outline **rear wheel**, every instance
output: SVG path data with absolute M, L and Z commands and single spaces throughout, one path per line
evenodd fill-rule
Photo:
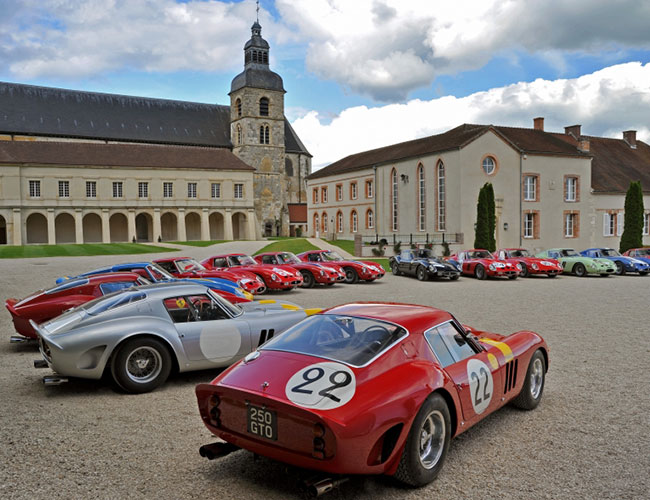
M 529 276 L 529 272 L 527 266 L 523 262 L 519 264 L 521 265 L 520 277 L 524 278 Z
M 615 273 L 618 275 L 624 275 L 626 272 L 624 266 L 622 262 L 617 261 L 615 262 L 616 268 L 616 269 Z
M 585 276 L 586 274 L 586 269 L 584 265 L 580 263 L 576 263 L 574 266 L 573 271 L 576 276 L 581 277 Z
M 543 353 L 538 349 L 531 358 L 526 375 L 523 387 L 519 395 L 513 399 L 512 403 L 517 407 L 526 410 L 531 410 L 537 407 L 542 397 L 545 382 L 546 366 L 545 359 Z
M 391 266 L 391 270 L 393 274 L 393 275 L 398 276 L 402 274 L 399 270 L 398 268 L 398 264 L 397 262 L 393 262 Z
M 145 337 L 140 337 L 126 341 L 113 357 L 111 365 L 111 372 L 114 380 L 124 391 L 132 393 L 142 393 L 152 391 L 166 381 L 171 371 L 172 359 L 168 349 L 162 342 L 156 339 Z
M 426 269 L 422 266 L 419 266 L 416 271 L 416 276 L 419 281 L 426 281 L 427 279 L 427 273 Z
M 482 280 L 486 278 L 486 271 L 483 265 L 479 264 L 475 267 L 474 273 L 475 277 L 480 280 Z
M 302 271 L 301 273 L 303 277 L 303 282 L 302 287 L 305 288 L 312 288 L 314 285 L 315 281 L 314 277 L 312 273 L 308 271 Z
M 356 271 L 352 268 L 346 268 L 345 271 L 345 282 L 349 284 L 354 284 L 358 282 L 358 275 Z
M 649 273 L 646 271 L 640 271 L 639 274 L 641 276 L 645 276 Z
M 429 483 L 435 479 L 442 467 L 448 450 L 451 436 L 451 422 L 448 408 L 444 399 L 438 394 L 432 394 L 423 403 L 414 420 L 405 445 L 395 476 L 400 481 L 410 486 L 418 487 Z

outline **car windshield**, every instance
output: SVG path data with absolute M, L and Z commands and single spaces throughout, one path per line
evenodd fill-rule
M 355 366 L 361 366 L 365 365 L 407 334 L 405 329 L 394 324 L 373 319 L 337 315 L 319 314 L 306 319 L 264 344 L 262 350 L 272 350 L 305 354 L 343 362 Z
M 210 296 L 225 309 L 234 317 L 238 316 L 243 313 L 243 310 L 237 305 L 230 302 L 226 299 L 222 297 L 215 292 L 211 289 L 206 290 Z
M 176 279 L 159 265 L 156 263 L 152 263 L 146 267 L 150 272 L 152 277 L 156 282 L 161 281 L 172 281 Z
M 325 261 L 343 261 L 344 259 L 335 251 L 328 251 L 326 252 L 321 252 L 321 255 Z
M 277 254 L 278 260 L 282 262 L 290 264 L 291 263 L 301 263 L 301 262 L 293 253 L 289 252 L 282 252 L 284 253 Z
M 510 256 L 513 257 L 529 257 L 532 255 L 525 249 L 515 249 L 510 252 Z
M 561 251 L 560 249 L 560 254 L 565 257 L 579 256 L 579 255 L 575 250 L 571 249 L 562 249 Z
M 140 291 L 118 291 L 89 302 L 82 306 L 86 313 L 93 316 L 115 308 L 124 305 L 144 299 L 146 296 L 144 292 Z
M 619 252 L 613 249 L 606 249 L 608 248 L 600 250 L 602 251 L 603 256 L 607 256 L 611 257 L 616 256 L 620 256 Z
M 435 259 L 436 257 L 431 249 L 419 249 L 418 251 L 417 249 L 416 257 L 418 258 Z
M 193 259 L 179 259 L 174 262 L 180 272 L 195 271 L 204 271 L 205 267 Z
M 489 251 L 485 250 L 476 250 L 478 251 L 473 251 L 469 252 L 469 257 L 472 258 L 493 258 Z
M 637 251 L 637 255 L 642 256 L 646 255 L 650 255 L 650 248 L 642 248 Z
M 247 255 L 236 255 L 234 256 L 228 256 L 228 260 L 231 266 L 245 266 L 254 265 L 258 264 L 253 258 Z

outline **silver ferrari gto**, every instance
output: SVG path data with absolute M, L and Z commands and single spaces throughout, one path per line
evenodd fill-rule
M 222 298 L 204 285 L 183 283 L 163 283 L 132 288 L 96 299 L 39 325 L 31 322 L 39 338 L 39 346 L 43 359 L 34 362 L 36 367 L 51 367 L 57 374 L 42 379 L 47 386 L 67 382 L 67 377 L 100 379 L 107 371 L 124 391 L 134 393 L 148 392 L 163 384 L 172 371 L 182 372 L 228 366 L 255 349 L 265 341 L 320 309 L 307 310 L 285 301 L 265 300 L 235 305 Z

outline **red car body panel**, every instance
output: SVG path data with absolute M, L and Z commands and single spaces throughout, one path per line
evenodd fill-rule
M 460 326 L 449 313 L 428 307 L 402 304 L 360 304 L 338 306 L 320 313 L 379 319 L 402 326 L 408 333 L 368 364 L 362 366 L 346 365 L 355 375 L 356 391 L 349 401 L 333 409 L 325 410 L 301 407 L 291 402 L 285 394 L 290 378 L 310 365 L 330 359 L 298 353 L 260 349 L 257 359 L 236 363 L 208 384 L 198 384 L 196 391 L 199 408 L 204 423 L 212 433 L 228 442 L 258 454 L 300 467 L 338 474 L 395 474 L 413 421 L 424 400 L 433 392 L 438 392 L 445 398 L 452 416 L 452 435 L 458 435 L 515 397 L 522 389 L 530 358 L 537 349 L 542 349 L 547 360 L 547 346 L 543 339 L 533 332 L 523 331 L 506 336 L 472 330 L 485 350 L 442 369 L 423 333 L 432 327 L 447 322 Z M 487 409 L 478 414 L 473 411 L 467 364 L 477 358 L 492 369 L 493 395 Z M 247 427 L 247 405 L 263 407 L 277 414 L 277 440 L 271 440 L 252 434 Z M 323 456 L 316 456 L 314 449 L 315 424 L 323 425 L 325 446 Z M 219 410 L 218 420 L 213 419 L 215 404 Z M 384 442 L 390 437 L 392 444 L 384 448 Z
M 453 260 L 461 264 L 461 271 L 463 275 L 470 276 L 475 276 L 477 266 L 481 265 L 485 270 L 487 277 L 500 277 L 504 276 L 511 277 L 516 277 L 520 274 L 515 264 L 505 261 L 497 259 L 488 251 L 483 249 L 469 249 L 454 254 L 448 257 L 448 260 Z M 488 257 L 473 257 L 475 253 L 483 254 L 487 253 Z
M 28 321 L 32 320 L 38 324 L 57 317 L 65 311 L 83 304 L 104 295 L 100 288 L 102 284 L 131 282 L 135 286 L 146 283 L 137 273 L 107 273 L 90 276 L 86 278 L 74 278 L 68 282 L 64 282 L 48 290 L 40 290 L 21 300 L 13 298 L 7 299 L 5 304 L 12 317 L 16 332 L 28 338 L 37 338 L 36 333 Z M 72 282 L 81 284 L 78 286 L 69 286 Z
M 293 262 L 282 262 L 282 256 L 285 252 L 266 252 L 253 257 L 259 264 L 282 265 L 286 265 L 291 267 L 296 270 L 300 271 L 304 279 L 304 273 L 310 273 L 316 283 L 329 284 L 333 284 L 339 281 L 344 281 L 345 274 L 333 266 L 329 266 L 325 264 L 321 265 L 317 263 L 300 261 L 299 263 Z
M 538 258 L 533 256 L 517 256 L 517 252 L 526 251 L 528 250 L 521 248 L 506 248 L 504 249 L 499 249 L 495 254 L 497 258 L 516 265 L 516 264 L 525 265 L 528 274 L 545 274 L 551 276 L 562 274 L 563 268 L 559 261 L 555 259 Z
M 260 294 L 264 292 L 266 287 L 256 274 L 235 268 L 223 269 L 222 270 L 204 267 L 203 269 L 181 269 L 182 261 L 193 260 L 188 257 L 172 257 L 153 260 L 176 278 L 208 278 L 212 277 L 226 279 L 235 283 L 248 292 L 254 294 Z
M 200 262 L 209 269 L 227 270 L 234 269 L 252 272 L 262 279 L 269 290 L 289 290 L 301 285 L 303 282 L 302 274 L 289 266 L 283 266 L 261 264 L 247 265 L 238 265 L 237 260 L 242 257 L 247 257 L 256 262 L 252 257 L 242 254 L 233 253 L 229 254 L 216 255 Z
M 322 254 L 330 254 L 330 250 L 311 250 L 297 255 L 298 258 L 306 262 L 314 262 L 321 263 L 328 266 L 336 268 L 337 267 L 345 272 L 349 269 L 353 269 L 360 280 L 369 281 L 373 281 L 381 278 L 385 275 L 385 271 L 379 263 L 371 261 L 343 260 L 335 261 L 329 260 Z M 368 268 L 369 265 L 377 270 Z

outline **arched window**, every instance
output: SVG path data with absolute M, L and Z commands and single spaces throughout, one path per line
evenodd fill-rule
M 323 212 L 321 217 L 322 227 L 322 231 L 324 234 L 327 233 L 328 229 L 328 217 L 326 212 Z
M 285 174 L 291 178 L 294 174 L 293 164 L 291 159 L 287 157 L 285 159 Z
M 437 231 L 446 231 L 446 201 L 445 168 L 441 160 L 437 166 L 437 176 L 436 174 L 437 182 L 436 190 L 437 198 Z
M 270 143 L 270 139 L 269 126 L 267 125 L 261 125 L 260 128 L 260 144 L 268 144 Z
M 255 62 L 255 64 L 258 60 L 258 55 L 257 51 L 253 51 L 253 62 Z
M 319 216 L 316 212 L 313 217 L 313 224 L 314 234 L 320 230 L 320 223 Z
M 391 227 L 392 231 L 398 231 L 398 177 L 397 173 L 394 168 L 391 172 Z
M 495 172 L 496 168 L 496 161 L 494 157 L 490 156 L 486 156 L 483 160 L 482 162 L 482 166 L 483 170 L 486 175 L 491 175 Z
M 374 214 L 372 210 L 373 209 L 368 209 L 366 213 L 366 229 L 370 229 L 374 228 Z
M 341 233 L 342 231 L 343 233 L 343 215 L 341 211 L 340 210 L 337 214 L 337 219 L 336 224 L 337 232 Z
M 237 98 L 236 102 L 236 106 L 237 116 L 240 117 L 242 116 L 242 102 L 240 98 Z
M 350 223 L 352 233 L 356 233 L 358 229 L 358 218 L 356 210 L 351 211 L 351 218 Z
M 260 116 L 269 116 L 269 99 L 265 97 L 262 97 L 259 102 L 259 110 Z
M 241 145 L 242 141 L 242 132 L 241 125 L 238 124 L 236 129 L 237 139 L 237 144 L 240 145 Z
M 417 189 L 418 201 L 418 227 L 419 231 L 425 231 L 426 227 L 426 220 L 425 216 L 426 212 L 425 187 L 425 180 L 424 167 L 419 163 L 417 171 L 418 185 Z

